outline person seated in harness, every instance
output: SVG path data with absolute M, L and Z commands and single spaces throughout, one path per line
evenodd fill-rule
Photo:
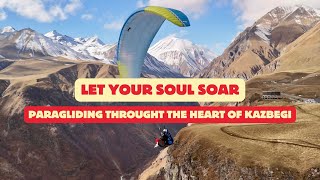
M 156 138 L 156 143 L 155 148 L 159 146 L 164 148 L 165 147 L 169 146 L 173 144 L 174 140 L 171 135 L 169 131 L 167 131 L 169 130 L 165 128 L 161 131 L 160 135 L 160 139 L 158 138 Z

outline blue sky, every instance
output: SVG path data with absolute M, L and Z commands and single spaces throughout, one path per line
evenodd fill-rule
M 52 30 L 56 30 L 61 33 L 74 37 L 86 37 L 96 35 L 106 43 L 115 43 L 118 38 L 122 24 L 129 15 L 139 7 L 149 5 L 157 5 L 176 8 L 186 13 L 190 17 L 191 27 L 185 28 L 180 28 L 173 25 L 168 21 L 164 24 L 156 37 L 154 42 L 169 35 L 174 34 L 205 46 L 211 49 L 218 54 L 229 44 L 239 31 L 251 24 L 260 16 L 279 5 L 292 5 L 293 0 L 269 0 L 267 6 L 263 0 L 190 0 L 183 1 L 173 0 L 120 0 L 116 1 L 106 0 L 7 0 L 0 0 L 0 27 L 11 25 L 16 29 L 20 29 L 29 27 L 39 32 L 44 33 Z M 307 5 L 319 7 L 318 0 L 297 0 L 293 2 L 296 4 L 302 3 Z

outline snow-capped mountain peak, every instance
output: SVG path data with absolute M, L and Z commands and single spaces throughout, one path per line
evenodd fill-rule
M 215 54 L 208 49 L 194 43 L 188 40 L 179 38 L 173 35 L 171 35 L 161 40 L 154 45 L 148 50 L 150 54 L 171 67 L 178 72 L 186 76 L 191 76 L 198 72 L 201 69 L 210 63 L 215 56 Z
M 307 29 L 313 26 L 316 22 L 320 21 L 320 10 L 307 6 L 303 5 L 297 5 L 293 6 L 280 6 L 275 8 L 269 12 L 257 21 L 253 26 L 255 29 L 254 33 L 258 36 L 264 41 L 269 44 L 270 42 L 270 36 L 272 31 L 278 27 L 283 26 L 302 26 Z
M 292 13 L 298 10 L 298 12 L 299 10 L 302 14 L 304 10 L 305 11 L 311 15 L 316 16 L 320 16 L 320 9 L 315 8 L 305 5 L 297 5 L 293 6 L 282 6 L 279 8 L 284 8 L 291 9 L 291 12 L 288 13 Z
M 3 28 L 2 27 L 0 34 L 11 33 L 17 31 L 11 26 L 7 26 Z
M 52 37 L 63 36 L 63 35 L 59 33 L 55 30 L 51 31 L 45 34 L 45 36 L 50 37 Z
M 89 37 L 85 38 L 81 37 L 74 38 L 74 40 L 80 44 L 85 44 L 87 46 L 102 46 L 106 45 L 102 42 L 103 41 L 99 39 L 98 36 L 92 36 L 94 37 Z
M 64 35 L 54 30 L 45 34 L 45 36 L 53 40 L 54 41 L 66 46 L 77 52 L 89 57 L 93 59 L 98 59 L 108 63 L 112 63 L 113 58 L 112 56 L 112 59 L 110 54 L 112 54 L 114 50 L 110 48 L 113 45 L 106 45 L 96 36 L 85 38 L 80 37 L 78 38 L 73 38 L 66 35 Z
M 110 63 L 113 63 L 114 56 L 115 52 L 115 48 L 116 49 L 114 44 L 105 44 L 96 36 L 92 36 L 94 37 L 84 38 L 75 38 L 75 41 L 78 42 L 78 45 L 71 47 L 73 49 L 78 52 L 92 56 L 96 58 L 96 59 L 103 60 Z
M 61 34 L 55 30 L 51 31 L 45 34 L 45 36 L 61 44 L 69 46 L 74 46 L 78 44 L 78 42 L 76 42 L 73 38 L 66 35 Z
M 275 8 L 269 12 L 257 21 L 256 24 L 261 24 L 265 26 L 269 26 L 270 28 L 274 28 L 278 26 L 280 24 L 284 22 L 286 23 L 307 25 L 308 26 L 312 24 L 316 21 L 320 20 L 320 10 L 308 6 L 302 5 L 296 5 L 294 6 L 280 6 Z
M 184 39 L 177 38 L 176 36 L 171 35 L 161 40 L 154 46 L 149 50 L 151 51 L 155 51 L 155 52 L 159 51 L 170 50 L 185 50 L 185 48 L 188 48 L 194 46 L 194 45 L 191 41 Z
M 76 37 L 78 38 L 74 38 L 75 41 L 82 44 L 83 43 L 85 42 L 85 38 L 81 37 Z
M 99 45 L 101 46 L 106 45 L 97 37 L 99 36 L 95 36 L 91 37 L 85 39 L 86 44 L 90 44 Z
M 248 79 L 254 76 L 263 68 L 279 57 L 289 45 L 320 22 L 319 10 L 306 6 L 298 5 L 296 6 L 282 6 L 274 8 L 260 18 L 251 26 L 246 28 L 243 32 L 239 33 L 235 39 L 231 43 L 224 51 L 222 55 L 218 57 L 207 67 L 201 71 L 198 76 L 201 77 L 237 77 L 245 79 Z M 272 68 L 277 68 L 273 66 Z

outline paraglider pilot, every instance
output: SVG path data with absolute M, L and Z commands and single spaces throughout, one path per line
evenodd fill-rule
M 174 141 L 170 133 L 167 128 L 164 128 L 160 133 L 160 138 L 156 138 L 156 143 L 155 148 L 159 146 L 164 148 L 165 147 L 172 145 Z

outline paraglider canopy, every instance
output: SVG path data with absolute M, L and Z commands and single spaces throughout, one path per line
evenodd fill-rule
M 164 21 L 167 20 L 180 27 L 187 27 L 191 25 L 188 18 L 185 14 L 180 11 L 174 9 L 154 6 L 147 6 L 149 7 L 142 8 L 133 13 L 126 21 L 122 28 L 118 43 L 117 52 L 117 59 L 120 73 L 120 77 L 125 78 L 139 78 L 141 73 L 142 66 L 148 50 L 152 41 L 160 28 Z

